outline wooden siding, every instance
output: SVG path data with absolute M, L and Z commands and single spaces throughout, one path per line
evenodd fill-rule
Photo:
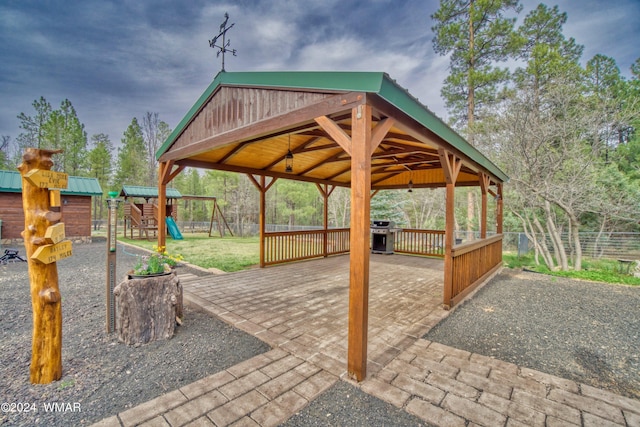
M 61 210 L 62 214 L 62 221 L 65 225 L 65 234 L 69 237 L 84 237 L 91 236 L 91 196 L 72 196 L 65 195 L 61 196 L 62 204 Z M 24 229 L 25 222 L 22 201 L 22 193 L 0 193 L 0 220 L 2 220 L 2 240 L 7 240 L 22 239 L 21 233 Z
M 171 150 L 185 147 L 195 142 L 269 118 L 285 114 L 316 102 L 325 98 L 331 94 L 284 90 L 268 90 L 256 88 L 228 87 L 221 87 L 212 98 L 202 109 L 187 128 L 177 139 Z
M 22 193 L 0 193 L 0 220 L 2 220 L 2 228 L 1 232 L 3 240 L 8 239 L 22 239 L 21 233 L 24 229 L 24 222 L 25 224 L 22 202 Z

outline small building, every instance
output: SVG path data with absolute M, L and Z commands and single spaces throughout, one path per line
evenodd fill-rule
M 68 188 L 61 190 L 61 205 L 62 221 L 65 225 L 65 231 L 67 238 L 80 241 L 91 242 L 91 220 L 92 196 L 101 196 L 103 192 L 97 179 L 72 176 L 68 177 Z M 21 232 L 24 230 L 25 222 L 22 199 L 22 178 L 19 172 L 0 170 L 0 244 L 12 244 L 22 240 Z

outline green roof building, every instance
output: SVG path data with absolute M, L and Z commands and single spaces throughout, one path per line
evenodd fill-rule
M 100 196 L 104 193 L 97 179 L 73 176 L 68 177 L 68 188 L 60 190 L 61 196 L 61 205 L 62 221 L 65 225 L 65 235 L 73 240 L 91 241 L 91 222 L 92 205 L 91 201 L 93 196 Z M 22 201 L 22 177 L 17 171 L 0 170 L 0 242 L 6 244 L 22 240 L 21 233 L 24 229 L 24 215 Z

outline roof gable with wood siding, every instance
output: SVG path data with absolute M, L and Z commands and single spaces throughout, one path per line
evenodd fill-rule
M 464 159 L 457 185 L 479 185 L 479 173 L 489 173 L 492 184 L 509 180 L 502 171 L 387 75 L 379 72 L 220 72 L 155 155 L 162 162 L 170 161 L 177 165 L 198 167 L 285 178 L 349 187 L 351 178 L 349 155 L 315 122 L 318 116 L 331 117 L 348 135 L 351 131 L 351 108 L 358 103 L 368 102 L 374 109 L 374 127 L 386 117 L 394 117 L 395 123 L 372 156 L 372 189 L 406 188 L 410 181 L 415 188 L 443 186 L 445 182 L 438 150 L 443 148 Z M 294 157 L 294 173 L 286 173 L 284 159 L 290 147 Z

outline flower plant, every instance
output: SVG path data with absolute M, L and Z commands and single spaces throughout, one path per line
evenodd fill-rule
M 134 267 L 133 274 L 142 276 L 170 272 L 172 268 L 176 267 L 183 258 L 180 254 L 172 255 L 167 252 L 165 247 L 159 247 L 154 246 L 155 253 L 148 256 L 141 256 Z

